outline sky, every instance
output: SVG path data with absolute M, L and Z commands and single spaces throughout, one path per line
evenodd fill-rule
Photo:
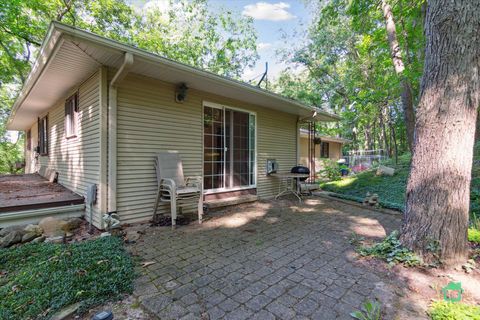
M 276 51 L 285 47 L 297 47 L 301 39 L 291 36 L 298 32 L 302 32 L 306 27 L 311 17 L 303 1 L 297 0 L 261 1 L 249 0 L 208 0 L 212 8 L 223 7 L 236 12 L 241 15 L 254 18 L 254 26 L 257 32 L 258 37 L 257 50 L 260 57 L 256 64 L 255 68 L 246 70 L 242 77 L 244 81 L 249 81 L 257 77 L 258 81 L 265 70 L 265 62 L 269 63 L 268 79 L 272 80 L 287 66 L 279 60 L 279 56 Z M 131 0 L 130 2 L 139 8 L 141 8 L 151 1 L 143 0 Z M 283 34 L 289 35 L 287 40 L 282 39 Z M 152 0 L 156 2 L 168 1 L 166 0 Z

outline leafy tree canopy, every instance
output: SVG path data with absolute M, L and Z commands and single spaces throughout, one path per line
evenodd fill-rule
M 221 8 L 214 10 L 208 7 L 207 0 L 191 0 L 171 1 L 165 6 L 150 6 L 142 10 L 133 7 L 124 0 L 10 0 L 0 2 L 0 65 L 1 71 L 0 76 L 0 131 L 1 143 L 6 144 L 5 135 L 5 123 L 14 99 L 26 78 L 51 21 L 55 20 L 142 48 L 169 58 L 222 75 L 239 78 L 245 68 L 252 66 L 258 58 L 256 47 L 257 36 L 253 24 L 253 20 Z M 0 159 L 9 159 L 5 167 L 11 167 L 11 161 L 20 160 L 19 151 L 14 154 L 10 146 L 0 148 Z M 0 172 L 5 172 L 2 165 Z
M 392 154 L 396 144 L 401 151 L 406 149 L 405 127 L 400 100 L 399 79 L 396 75 L 393 65 L 380 1 L 366 0 L 331 0 L 315 7 L 313 21 L 309 27 L 303 46 L 283 52 L 286 61 L 299 65 L 304 71 L 299 74 L 285 72 L 275 84 L 275 90 L 280 93 L 306 102 L 341 115 L 342 120 L 339 124 L 317 125 L 324 134 L 341 135 L 354 141 L 348 147 L 354 149 L 383 149 Z M 414 97 L 418 96 L 418 89 L 423 66 L 423 49 L 424 45 L 422 0 L 400 0 L 391 3 L 396 24 L 400 45 L 406 66 L 406 75 L 413 85 Z

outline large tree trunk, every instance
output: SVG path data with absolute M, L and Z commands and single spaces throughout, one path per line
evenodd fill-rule
M 415 137 L 411 170 L 407 184 L 406 207 L 401 237 L 402 243 L 419 254 L 427 261 L 435 257 L 431 249 L 438 245 L 438 256 L 447 264 L 453 264 L 465 259 L 467 251 L 467 235 L 472 158 L 477 111 L 480 101 L 480 0 L 429 0 L 425 23 L 426 46 L 424 72 L 422 80 L 415 132 Z
M 408 146 L 411 151 L 412 149 L 414 136 L 415 116 L 415 111 L 413 105 L 413 98 L 412 87 L 409 80 L 404 73 L 405 68 L 401 53 L 400 47 L 397 39 L 395 23 L 393 19 L 393 15 L 391 7 L 385 0 L 382 0 L 382 6 L 383 14 L 385 19 L 387 35 L 394 67 L 397 74 L 400 78 L 402 91 L 401 96 L 403 110 L 406 128 Z

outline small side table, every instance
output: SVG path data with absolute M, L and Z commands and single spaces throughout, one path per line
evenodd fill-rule
M 279 192 L 275 197 L 275 200 L 282 196 L 289 194 L 294 194 L 301 202 L 302 200 L 300 189 L 300 178 L 308 178 L 309 176 L 308 174 L 294 173 L 276 173 L 271 175 L 279 179 Z

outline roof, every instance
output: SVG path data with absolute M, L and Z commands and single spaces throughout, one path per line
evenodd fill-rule
M 320 138 L 322 141 L 329 142 L 335 142 L 343 144 L 349 143 L 353 142 L 351 140 L 339 137 L 334 137 L 316 133 L 315 136 L 316 137 Z M 308 136 L 308 130 L 306 129 L 301 128 L 300 131 L 300 136 L 303 138 L 307 138 Z
M 189 88 L 227 97 L 272 109 L 297 115 L 301 118 L 309 118 L 313 117 L 318 121 L 339 121 L 339 116 L 303 104 L 299 102 L 237 80 L 225 77 L 159 56 L 150 52 L 70 26 L 56 22 L 52 22 L 35 63 L 22 89 L 13 106 L 11 115 L 7 123 L 8 130 L 26 130 L 35 120 L 68 94 L 70 90 L 88 78 L 101 66 L 120 68 L 126 53 L 133 54 L 134 60 L 129 72 L 173 83 L 186 83 Z

